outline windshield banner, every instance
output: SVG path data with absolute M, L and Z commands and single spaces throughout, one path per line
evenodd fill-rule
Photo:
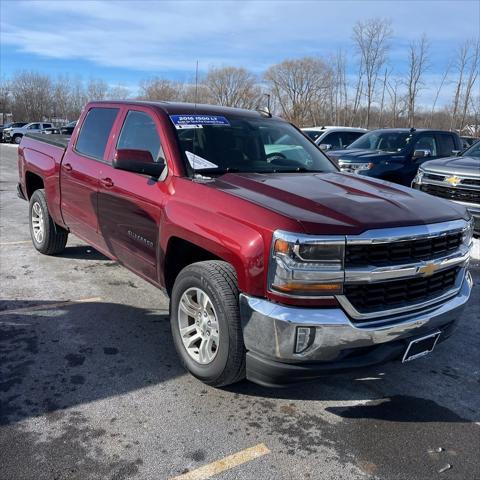
M 204 126 L 231 126 L 227 119 L 223 116 L 205 115 L 200 115 L 192 114 L 190 115 L 170 115 L 171 120 L 177 129 L 194 128 L 201 128 Z

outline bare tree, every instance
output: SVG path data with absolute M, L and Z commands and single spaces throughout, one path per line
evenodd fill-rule
M 435 95 L 432 107 L 427 125 L 430 129 L 432 126 L 435 111 L 439 96 L 449 74 L 451 69 L 451 63 L 448 63 L 446 68 L 443 74 Z
M 69 119 L 68 114 L 71 109 L 72 99 L 72 94 L 71 83 L 70 79 L 68 75 L 60 75 L 56 80 L 53 86 L 52 102 L 53 104 L 53 117 L 58 118 L 65 119 Z
M 50 77 L 33 71 L 24 71 L 14 75 L 11 82 L 11 90 L 14 110 L 13 113 L 15 119 L 35 120 L 40 121 L 45 118 L 49 118 L 51 113 L 52 89 L 52 83 Z
M 286 118 L 295 123 L 302 125 L 307 122 L 312 105 L 323 102 L 329 80 L 330 72 L 322 60 L 316 58 L 306 57 L 301 59 L 287 60 L 272 66 L 265 72 L 265 79 L 270 88 L 273 97 L 280 107 L 282 113 Z
M 423 86 L 423 76 L 428 66 L 428 56 L 429 46 L 427 38 L 424 33 L 419 39 L 411 42 L 409 46 L 408 69 L 406 82 L 407 90 L 407 95 L 406 99 L 407 105 L 408 127 L 414 127 L 415 119 L 415 112 L 416 104 L 420 90 Z
M 7 114 L 11 113 L 10 110 L 11 105 L 10 92 L 10 83 L 4 78 L 0 78 L 0 113 L 1 117 L 0 121 L 2 124 L 6 123 Z
M 109 88 L 107 83 L 100 79 L 90 79 L 87 85 L 86 90 L 87 101 L 101 101 L 106 99 L 108 92 Z
M 209 90 L 212 100 L 219 105 L 244 108 L 256 108 L 262 93 L 260 88 L 256 82 L 256 77 L 250 72 L 243 68 L 231 67 L 225 67 L 221 68 L 214 68 L 209 71 L 202 83 Z
M 472 98 L 472 92 L 477 80 L 479 71 L 480 49 L 480 40 L 477 40 L 475 44 L 473 41 L 468 44 L 471 49 L 471 53 L 468 60 L 469 63 L 468 74 L 466 79 L 464 95 L 463 96 L 463 103 L 462 114 L 460 124 L 460 129 L 463 129 L 465 127 L 465 123 Z
M 379 115 L 378 124 L 379 126 L 383 125 L 383 119 L 385 103 L 385 94 L 387 86 L 387 81 L 388 71 L 386 68 L 384 74 L 382 92 L 380 106 L 380 111 Z
M 456 128 L 458 119 L 458 115 L 460 107 L 461 98 L 463 90 L 464 84 L 464 77 L 468 62 L 469 48 L 469 42 L 465 42 L 460 46 L 458 50 L 458 54 L 457 58 L 455 62 L 455 67 L 457 71 L 458 75 L 456 83 L 451 116 L 450 129 Z
M 401 99 L 401 95 L 399 91 L 401 83 L 401 79 L 395 78 L 391 81 L 388 81 L 386 85 L 387 89 L 390 99 L 390 113 L 391 113 L 389 125 L 391 127 L 397 127 L 398 118 L 401 112 L 401 105 L 400 107 Z
M 200 83 L 199 85 L 191 84 L 186 84 L 183 89 L 181 99 L 183 102 L 194 103 L 201 103 L 206 104 L 213 103 L 213 101 L 210 90 L 209 91 L 208 87 Z
M 389 48 L 389 41 L 392 35 L 391 22 L 387 19 L 373 18 L 365 21 L 361 21 L 357 22 L 353 29 L 353 38 L 356 44 L 360 57 L 360 78 L 364 75 L 365 79 L 366 111 L 366 117 L 365 122 L 367 129 L 370 125 L 370 117 L 371 109 L 375 94 L 377 81 L 380 70 L 385 65 Z M 359 86 L 363 82 L 359 79 Z
M 120 85 L 115 85 L 117 86 L 110 87 L 107 94 L 108 98 L 114 100 L 124 100 L 129 98 L 130 96 L 130 91 L 127 87 Z
M 179 100 L 182 95 L 182 85 L 178 83 L 156 77 L 151 79 L 141 81 L 140 86 L 140 98 L 146 100 L 158 100 L 170 101 Z

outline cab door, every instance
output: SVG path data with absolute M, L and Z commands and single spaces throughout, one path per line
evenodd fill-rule
M 98 231 L 97 204 L 100 170 L 105 161 L 105 156 L 113 125 L 119 113 L 119 108 L 92 107 L 85 116 L 77 139 L 71 139 L 75 144 L 70 148 L 68 148 L 61 165 L 61 206 L 64 222 L 71 231 L 93 246 L 102 247 Z
M 110 162 L 101 166 L 98 200 L 99 231 L 104 243 L 112 256 L 116 257 L 118 261 L 145 278 L 157 283 L 157 249 L 159 238 L 159 228 L 163 205 L 166 197 L 166 192 L 164 183 L 147 175 L 115 169 Z M 110 156 L 113 160 L 116 149 L 145 150 L 149 151 L 155 161 L 164 161 L 159 122 L 148 110 L 141 107 L 135 107 L 124 112 L 123 122 L 116 146 L 112 150 Z

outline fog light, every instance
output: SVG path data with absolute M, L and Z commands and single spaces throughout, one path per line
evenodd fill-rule
M 315 335 L 315 329 L 311 327 L 297 327 L 296 338 L 295 353 L 301 353 L 305 351 L 309 347 L 312 345 Z

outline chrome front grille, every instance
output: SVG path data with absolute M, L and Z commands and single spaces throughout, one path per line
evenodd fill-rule
M 480 204 L 480 190 L 471 190 L 463 188 L 458 188 L 434 184 L 422 183 L 420 186 L 421 191 L 425 192 L 434 196 L 468 203 Z
M 423 238 L 406 241 L 363 245 L 346 245 L 345 264 L 348 267 L 371 265 L 379 266 L 430 260 L 446 255 L 459 249 L 462 241 L 462 232 L 454 232 L 454 233 L 443 235 L 437 237 Z
M 386 310 L 399 308 L 431 300 L 436 298 L 453 288 L 459 271 L 458 266 L 441 271 L 428 277 L 414 277 L 409 279 L 367 284 L 356 284 L 346 285 L 345 290 L 345 296 L 358 312 L 363 313 L 377 312 L 380 310 Z
M 464 235 L 468 226 L 467 221 L 460 220 L 452 222 L 392 229 L 372 230 L 357 236 L 347 236 L 346 243 L 345 270 L 345 284 L 343 294 L 336 297 L 354 323 L 364 326 L 373 323 L 388 321 L 388 316 L 397 321 L 410 313 L 425 310 L 446 301 L 458 292 L 463 282 L 469 257 L 469 246 L 464 243 Z

